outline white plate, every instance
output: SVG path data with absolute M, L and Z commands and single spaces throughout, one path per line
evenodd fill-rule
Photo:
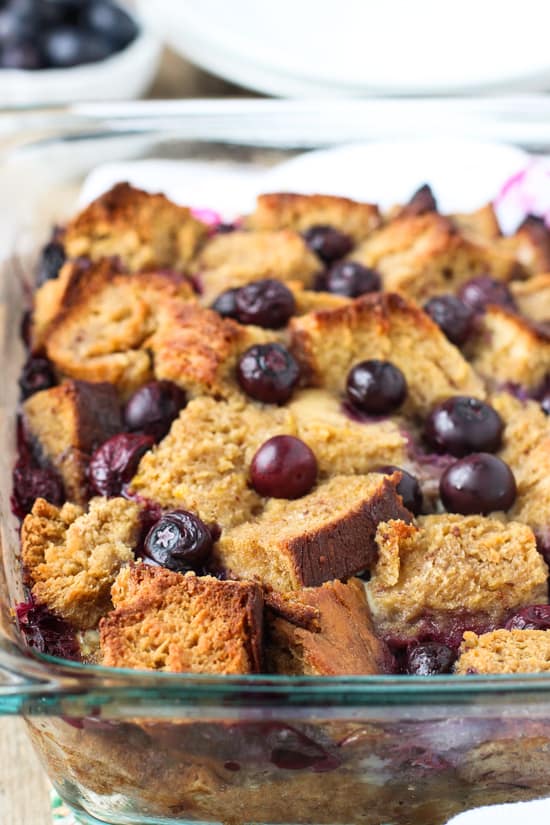
M 250 0 L 168 0 L 138 0 L 142 15 L 179 51 L 206 68 L 252 89 L 283 96 L 333 96 L 368 94 L 424 94 L 539 89 L 550 88 L 550 56 L 547 33 L 550 27 L 550 4 L 537 0 L 523 0 L 520 11 L 512 0 L 464 0 L 457 6 L 435 0 L 391 0 L 341 0 L 337 4 L 323 0 L 278 0 L 277 4 Z

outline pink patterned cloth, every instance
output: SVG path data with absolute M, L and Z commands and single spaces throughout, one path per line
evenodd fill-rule
M 535 158 L 523 169 L 515 174 L 507 180 L 494 200 L 494 204 L 503 227 L 514 229 L 530 213 L 544 218 L 547 225 L 550 229 L 550 158 L 546 157 Z

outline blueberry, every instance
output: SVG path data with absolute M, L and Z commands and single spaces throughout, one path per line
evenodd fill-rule
M 414 216 L 418 216 L 433 212 L 437 212 L 437 203 L 431 188 L 428 184 L 424 184 L 414 193 L 408 202 L 401 211 L 401 215 Z
M 253 487 L 260 495 L 288 499 L 296 499 L 310 492 L 316 482 L 318 469 L 316 457 L 309 447 L 302 441 L 295 437 L 287 435 L 279 435 L 268 440 L 259 448 L 252 460 L 250 471 L 250 478 Z
M 55 386 L 56 382 L 55 374 L 52 366 L 50 362 L 47 358 L 38 356 L 29 356 L 23 367 L 19 380 L 19 384 L 22 399 L 26 399 L 35 393 Z
M 463 345 L 473 330 L 474 310 L 457 297 L 449 294 L 433 297 L 424 306 L 424 310 L 440 328 L 449 341 L 457 346 Z
M 351 298 L 355 298 L 367 293 L 379 291 L 381 287 L 381 277 L 375 270 L 353 261 L 341 261 L 334 264 L 322 277 L 321 288 L 333 294 Z
M 353 249 L 353 242 L 350 237 L 334 227 L 327 225 L 315 225 L 306 230 L 303 235 L 304 239 L 311 250 L 319 256 L 324 262 L 329 264 L 347 255 Z
M 271 329 L 278 329 L 285 326 L 296 309 L 295 299 L 291 291 L 282 282 L 272 279 L 264 279 L 249 284 L 237 290 L 235 295 L 236 317 L 242 324 L 254 324 L 261 327 Z
M 363 412 L 373 415 L 383 415 L 391 413 L 401 406 L 407 396 L 407 383 L 402 371 L 390 362 L 374 359 L 358 363 L 348 374 L 346 389 L 347 395 L 352 404 Z
M 300 378 L 300 368 L 292 354 L 283 346 L 277 343 L 268 343 L 251 347 L 242 355 L 237 367 L 237 377 L 239 384 L 245 393 L 256 400 L 266 403 L 285 403 L 291 396 Z
M 405 669 L 408 674 L 420 676 L 428 676 L 449 673 L 453 666 L 456 656 L 452 649 L 443 644 L 435 642 L 426 642 L 411 646 L 407 649 L 405 659 Z
M 123 433 L 111 437 L 94 451 L 91 457 L 89 465 L 89 478 L 92 486 L 97 494 L 109 497 L 120 495 L 125 484 L 129 482 L 136 471 L 140 460 L 146 451 L 154 445 L 154 439 L 150 436 L 131 433 Z
M 74 629 L 63 619 L 50 612 L 45 605 L 36 603 L 32 597 L 26 602 L 17 603 L 15 610 L 18 626 L 28 646 L 43 653 L 67 659 L 76 660 L 80 658 L 80 649 L 76 639 Z
M 236 296 L 239 291 L 239 288 L 230 288 L 219 295 L 213 303 L 211 308 L 224 318 L 231 318 L 238 321 L 238 314 L 236 302 Z
M 124 417 L 127 429 L 133 432 L 138 431 L 151 436 L 157 441 L 161 440 L 168 432 L 173 421 L 178 417 L 179 413 L 185 406 L 187 401 L 185 392 L 173 382 L 162 380 L 150 382 L 139 389 L 129 398 L 124 410 Z
M 475 453 L 459 460 L 448 467 L 441 477 L 439 488 L 442 501 L 447 511 L 465 515 L 474 514 L 486 515 L 494 511 L 506 511 L 513 505 L 516 498 L 516 484 L 514 476 L 507 464 L 497 457 L 487 453 Z
M 541 604 L 539 605 L 531 605 L 520 610 L 511 617 L 507 622 L 505 626 L 506 630 L 550 630 L 550 604 Z
M 65 494 L 62 481 L 56 471 L 50 466 L 37 467 L 28 453 L 22 453 L 16 462 L 13 472 L 13 496 L 12 503 L 15 514 L 22 518 L 30 512 L 37 498 L 42 498 L 52 504 L 61 506 L 65 500 Z
M 144 554 L 160 565 L 176 572 L 182 572 L 188 570 L 199 570 L 207 561 L 212 549 L 213 543 L 212 534 L 206 525 L 196 515 L 184 510 L 175 510 L 164 514 L 156 524 L 149 530 L 144 543 Z
M 40 286 L 47 281 L 57 278 L 60 270 L 66 260 L 66 255 L 63 245 L 57 241 L 51 241 L 43 247 L 37 270 L 37 286 Z
M 462 286 L 459 292 L 460 299 L 475 312 L 483 312 L 490 305 L 498 305 L 512 311 L 517 309 L 514 298 L 507 285 L 503 282 L 485 275 L 476 277 L 472 279 Z
M 475 398 L 467 396 L 454 396 L 435 406 L 427 418 L 424 428 L 424 439 L 435 452 L 450 454 L 458 458 L 474 452 L 495 452 L 501 447 L 504 424 L 499 414 L 489 405 Z
M 402 498 L 404 507 L 417 516 L 421 511 L 423 500 L 422 492 L 417 479 L 412 474 L 400 467 L 393 465 L 385 465 L 376 468 L 375 472 L 391 475 L 395 472 L 400 472 L 402 477 L 396 488 L 397 492 Z
M 43 36 L 43 52 L 48 65 L 58 68 L 68 68 L 77 65 L 102 61 L 112 53 L 111 44 L 103 37 L 93 32 L 81 30 L 71 26 L 60 26 L 46 31 Z
M 112 43 L 115 49 L 119 50 L 125 47 L 136 38 L 138 31 L 136 24 L 128 14 L 118 6 L 107 0 L 93 0 L 84 7 L 82 20 L 85 25 Z
M 22 40 L 18 42 L 11 42 L 4 45 L 0 52 L 0 67 L 7 69 L 32 70 L 40 69 L 43 64 L 41 52 L 34 42 L 30 40 L 26 41 Z

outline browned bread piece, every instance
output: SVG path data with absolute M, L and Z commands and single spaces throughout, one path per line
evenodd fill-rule
M 502 252 L 515 258 L 524 274 L 533 275 L 550 271 L 550 230 L 546 227 L 543 219 L 532 216 L 528 216 L 513 235 L 502 238 L 498 243 L 498 249 Z
M 374 232 L 350 254 L 351 258 L 377 270 L 381 274 L 385 290 L 399 292 L 422 303 L 434 295 L 456 291 L 465 282 L 476 276 L 489 273 L 499 278 L 509 278 L 513 273 L 513 259 L 470 241 L 458 230 L 451 220 L 437 213 L 432 212 L 418 216 L 398 217 Z
M 408 398 L 403 411 L 427 412 L 436 402 L 455 394 L 462 393 L 482 398 L 484 394 L 483 384 L 458 350 L 449 342 L 436 324 L 414 304 L 399 295 L 388 293 L 376 293 L 361 297 L 348 305 L 332 310 L 315 312 L 290 320 L 292 347 L 310 383 L 338 394 L 343 393 L 348 372 L 359 361 L 375 358 L 391 361 L 403 371 L 408 383 Z
M 458 228 L 465 238 L 476 243 L 491 243 L 501 236 L 500 226 L 492 203 L 488 203 L 474 211 L 469 213 L 456 213 L 450 216 L 451 220 Z
M 131 483 L 132 490 L 146 499 L 151 499 L 166 508 L 181 507 L 194 511 L 206 522 L 216 522 L 224 528 L 246 521 L 261 511 L 264 500 L 248 485 L 248 469 L 254 454 L 260 445 L 274 435 L 295 433 L 293 419 L 287 409 L 274 406 L 262 407 L 239 397 L 219 402 L 204 396 L 190 402 L 174 423 L 168 436 L 141 460 L 137 473 Z
M 134 559 L 133 549 L 138 541 L 140 529 L 140 510 L 136 504 L 121 498 L 94 498 L 90 503 L 88 513 L 76 505 L 68 503 L 59 508 L 38 498 L 30 514 L 24 520 L 21 533 L 23 566 L 32 584 L 32 594 L 37 602 L 45 605 L 76 628 L 82 630 L 93 628 L 111 606 L 110 589 L 121 567 Z
M 446 514 L 420 517 L 417 526 L 396 521 L 381 524 L 377 532 L 378 560 L 366 590 L 377 634 L 413 639 L 425 619 L 434 619 L 440 631 L 452 623 L 455 616 L 476 617 L 498 624 L 517 608 L 547 600 L 548 567 L 537 550 L 534 535 L 530 528 L 517 522 L 504 522 L 494 518 Z
M 147 341 L 157 327 L 161 310 L 168 311 L 168 306 L 195 303 L 190 288 L 183 276 L 167 272 L 151 272 L 128 275 L 114 272 L 110 261 L 103 261 L 86 269 L 75 267 L 63 298 L 63 308 L 50 323 L 44 336 L 46 353 L 62 375 L 91 382 L 108 382 L 115 385 L 122 395 L 127 395 L 153 377 L 153 367 Z
M 391 464 L 403 467 L 409 463 L 407 453 L 407 439 L 397 420 L 365 421 L 355 420 L 345 413 L 340 400 L 334 395 L 319 389 L 306 389 L 297 393 L 287 405 L 289 412 L 295 419 L 297 435 L 308 444 L 316 455 L 321 478 L 337 474 L 364 474 L 380 466 Z
M 544 379 L 550 368 L 550 329 L 547 333 L 513 312 L 500 306 L 490 306 L 482 317 L 478 318 L 475 333 L 469 341 L 465 352 L 475 370 L 491 384 L 498 386 L 508 382 L 519 384 L 530 390 L 537 388 Z
M 104 665 L 181 672 L 240 674 L 259 672 L 261 666 L 262 646 L 263 603 L 261 588 L 251 582 L 221 581 L 210 576 L 198 577 L 191 572 L 185 575 L 162 568 L 139 564 L 122 570 L 113 587 L 113 601 L 116 609 L 100 622 L 100 641 Z
M 122 423 L 119 399 L 114 386 L 104 383 L 91 384 L 79 381 L 68 380 L 58 386 L 38 392 L 24 402 L 23 411 L 25 428 L 45 458 L 49 460 L 60 473 L 68 499 L 81 504 L 85 503 L 89 495 L 86 473 L 89 456 L 97 446 L 121 430 Z
M 546 272 L 534 276 L 524 281 L 515 281 L 510 284 L 512 293 L 522 314 L 534 322 L 545 322 L 550 320 L 550 273 Z
M 298 597 L 303 603 L 316 609 L 319 615 L 319 627 L 315 629 L 304 628 L 278 616 L 274 616 L 268 621 L 269 639 L 266 652 L 269 670 L 276 673 L 296 675 L 369 675 L 391 671 L 392 658 L 386 645 L 374 634 L 363 583 L 357 579 L 351 579 L 346 583 L 337 581 L 328 582 L 317 588 L 309 588 L 299 591 Z
M 280 337 L 278 333 L 251 325 L 243 326 L 230 319 L 222 318 L 218 313 L 192 302 L 172 301 L 169 305 L 159 310 L 156 330 L 146 344 L 153 356 L 155 378 L 171 380 L 181 386 L 192 396 L 206 394 L 222 399 L 240 392 L 235 376 L 235 368 L 240 355 L 252 345 L 276 340 Z
M 547 470 L 550 465 L 550 422 L 536 401 L 520 401 L 508 393 L 498 393 L 491 398 L 491 403 L 504 421 L 503 445 L 499 455 L 511 468 L 515 477 L 517 488 L 516 502 L 507 514 L 510 518 L 527 523 L 534 531 L 538 538 L 550 550 L 550 475 Z
M 252 232 L 240 230 L 225 234 L 217 234 L 209 239 L 192 262 L 190 269 L 200 286 L 204 303 L 210 304 L 219 294 L 229 288 L 236 287 L 264 278 L 275 278 L 281 281 L 299 281 L 306 286 L 312 285 L 315 274 L 323 267 L 316 255 L 310 251 L 305 242 L 298 233 L 285 229 L 275 231 L 264 231 Z
M 348 198 L 328 195 L 309 195 L 289 193 L 269 193 L 258 196 L 256 210 L 246 220 L 246 227 L 257 230 L 293 229 L 298 232 L 302 232 L 315 225 L 329 225 L 338 229 L 348 235 L 357 243 L 367 237 L 382 221 L 377 205 L 359 202 Z
M 361 476 L 335 476 L 321 484 L 309 494 L 295 500 L 271 499 L 258 519 L 223 532 L 215 552 L 221 566 L 240 578 L 257 580 L 277 591 L 285 592 L 305 587 L 314 587 L 332 579 L 349 577 L 367 569 L 374 563 L 376 556 L 375 535 L 378 523 L 392 519 L 410 520 L 412 515 L 403 507 L 394 485 L 398 476 L 387 477 L 379 474 Z
M 192 216 L 191 211 L 187 208 L 176 205 L 161 194 L 151 194 L 121 182 L 94 201 L 81 212 L 67 225 L 64 236 L 64 244 L 68 257 L 74 258 L 82 256 L 97 260 L 105 257 L 118 256 L 126 270 L 133 272 L 142 270 L 167 267 L 182 271 L 190 261 L 200 243 L 207 236 L 207 227 Z
M 531 673 L 550 671 L 550 631 L 538 630 L 510 630 L 501 629 L 480 635 L 468 631 L 464 633 L 464 637 L 460 650 L 460 656 L 455 667 L 456 673 L 461 674 L 475 673 L 480 674 Z

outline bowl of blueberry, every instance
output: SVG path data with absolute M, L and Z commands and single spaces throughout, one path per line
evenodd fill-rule
M 160 45 L 156 38 L 147 31 L 129 7 L 111 0 L 0 0 L 0 106 L 58 104 L 78 100 L 129 99 L 139 97 L 152 81 L 158 64 Z

